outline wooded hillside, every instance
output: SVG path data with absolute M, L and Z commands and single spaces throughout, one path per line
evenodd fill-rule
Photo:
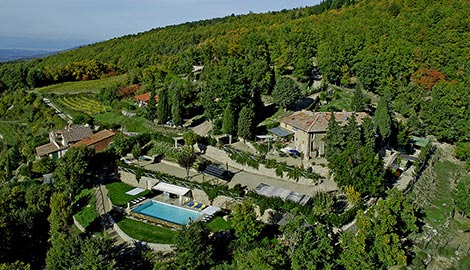
M 145 81 L 145 73 L 156 69 L 179 75 L 191 74 L 192 65 L 205 65 L 202 77 L 205 83 L 201 91 L 213 88 L 228 90 L 220 98 L 224 101 L 208 115 L 220 113 L 228 102 L 235 100 L 244 100 L 255 93 L 270 93 L 274 86 L 274 77 L 290 75 L 303 82 L 312 83 L 314 63 L 318 65 L 319 71 L 329 83 L 346 86 L 361 84 L 365 89 L 383 95 L 386 91 L 390 92 L 395 110 L 410 119 L 409 125 L 415 134 L 435 134 L 440 139 L 450 141 L 470 139 L 470 101 L 466 86 L 470 80 L 469 64 L 470 44 L 470 0 L 434 1 L 379 0 L 375 1 L 327 1 L 321 6 L 263 14 L 253 14 L 208 20 L 156 29 L 143 33 L 121 37 L 41 59 L 2 65 L 0 69 L 0 88 L 4 90 L 39 86 L 71 80 L 85 80 L 129 72 L 132 82 Z

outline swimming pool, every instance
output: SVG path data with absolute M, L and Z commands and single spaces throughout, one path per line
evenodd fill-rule
M 139 206 L 132 210 L 133 212 L 159 219 L 169 222 L 181 225 L 186 225 L 190 217 L 193 222 L 200 217 L 201 213 L 196 211 L 172 205 L 152 200 Z

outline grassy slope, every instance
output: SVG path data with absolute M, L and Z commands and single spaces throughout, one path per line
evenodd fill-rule
M 452 199 L 452 194 L 456 184 L 462 176 L 467 173 L 460 164 L 457 163 L 440 149 L 438 153 L 439 157 L 435 159 L 431 166 L 423 175 L 415 186 L 413 193 L 416 203 L 421 206 L 425 215 L 424 220 L 423 232 L 418 235 L 415 239 L 415 243 L 417 247 L 416 251 L 419 259 L 423 260 L 427 258 L 426 252 L 433 257 L 429 265 L 430 269 L 440 269 L 454 267 L 457 269 L 465 269 L 466 262 L 470 255 L 470 235 L 467 231 L 470 226 L 470 220 L 460 217 L 453 212 L 454 206 Z
M 227 221 L 226 221 L 221 217 L 215 217 L 213 220 L 208 223 L 207 222 L 207 227 L 212 231 L 210 232 L 215 232 L 213 233 L 223 230 L 227 230 L 231 229 L 231 223 Z
M 36 92 L 43 94 L 55 94 L 60 95 L 71 94 L 96 93 L 100 91 L 101 89 L 111 87 L 115 87 L 122 84 L 125 84 L 127 80 L 127 75 L 121 75 L 119 76 L 112 77 L 96 80 L 85 81 L 73 82 L 69 82 L 57 84 L 35 89 L 35 93 Z
M 133 238 L 143 241 L 153 243 L 170 244 L 174 244 L 178 232 L 168 229 L 153 225 L 148 224 L 130 219 L 124 219 L 118 222 L 119 227 L 127 234 Z
M 99 114 L 94 116 L 95 122 L 98 124 L 104 124 L 108 125 L 119 124 L 124 127 L 126 131 L 133 132 L 139 132 L 144 133 L 149 131 L 147 120 L 140 116 L 128 117 L 118 114 L 111 112 L 105 112 L 107 113 Z
M 86 229 L 88 230 L 91 225 L 95 222 L 96 222 L 99 217 L 95 204 L 95 196 L 91 187 L 90 189 L 81 191 L 84 194 L 88 194 L 88 199 L 84 201 L 83 201 L 79 204 L 82 204 L 82 208 L 75 215 L 76 220 Z
M 112 182 L 114 183 L 107 184 L 106 187 L 108 189 L 110 197 L 111 200 L 114 205 L 122 206 L 126 206 L 128 202 L 138 197 L 141 197 L 147 195 L 150 191 L 147 190 L 134 196 L 128 195 L 124 193 L 126 192 L 133 189 L 134 187 L 130 185 L 126 184 L 122 182 Z

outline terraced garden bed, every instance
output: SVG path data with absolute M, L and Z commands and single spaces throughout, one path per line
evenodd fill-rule
M 104 106 L 98 101 L 90 97 L 82 95 L 75 96 L 62 96 L 57 99 L 57 101 L 60 105 L 60 106 L 64 107 L 68 110 L 77 112 L 81 112 L 90 115 L 94 115 L 107 112 L 111 108 Z

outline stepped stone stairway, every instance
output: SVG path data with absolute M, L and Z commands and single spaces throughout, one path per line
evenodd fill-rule
M 96 208 L 101 220 L 101 224 L 106 231 L 109 236 L 116 242 L 116 245 L 120 245 L 126 242 L 117 234 L 113 228 L 114 221 L 112 217 L 109 212 L 112 208 L 107 197 L 107 189 L 100 185 L 94 188 Z

